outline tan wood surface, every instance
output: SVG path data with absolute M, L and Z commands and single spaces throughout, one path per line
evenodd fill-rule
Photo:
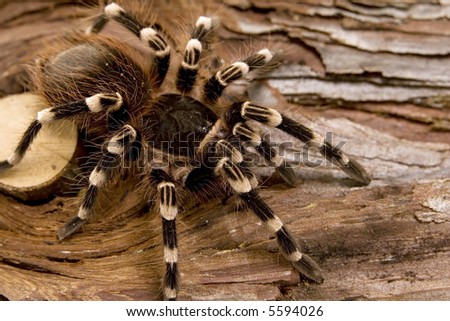
M 62 186 L 61 181 L 67 180 L 73 171 L 73 164 L 72 160 L 77 146 L 77 129 L 68 122 L 59 122 L 50 126 L 44 126 L 33 145 L 19 164 L 6 172 L 0 174 L 0 191 L 26 201 L 47 198 L 58 191 Z M 31 94 L 18 94 L 8 96 L 0 100 L 0 146 L 0 159 L 6 159 L 14 150 L 23 133 L 39 111 L 47 107 L 40 98 Z
M 222 3 L 207 1 L 210 12 L 220 12 L 222 26 L 217 30 L 219 41 L 214 50 L 226 59 L 235 59 L 249 47 L 271 46 L 285 54 L 282 66 L 250 89 L 250 96 L 258 101 L 278 108 L 297 119 L 309 118 L 313 127 L 323 134 L 333 132 L 333 143 L 345 142 L 343 149 L 360 161 L 374 178 L 368 187 L 359 186 L 334 167 L 323 164 L 317 168 L 297 167 L 298 187 L 290 188 L 269 169 L 257 169 L 264 179 L 260 194 L 292 231 L 304 248 L 323 268 L 327 280 L 321 285 L 300 281 L 298 275 L 277 251 L 276 242 L 251 213 L 237 210 L 232 198 L 224 205 L 220 200 L 203 203 L 193 200 L 187 201 L 179 220 L 180 264 L 182 279 L 181 300 L 276 300 L 450 300 L 450 113 L 449 109 L 450 83 L 448 6 L 418 1 L 317 1 L 228 1 Z M 61 300 L 161 300 L 160 281 L 163 275 L 160 223 L 156 213 L 146 208 L 142 192 L 134 192 L 135 180 L 130 178 L 125 182 L 109 186 L 94 222 L 85 226 L 83 232 L 63 242 L 56 241 L 56 232 L 63 222 L 77 212 L 77 198 L 58 196 L 46 202 L 27 204 L 6 195 L 0 195 L 0 297 L 12 300 L 36 299 Z M 0 8 L 0 71 L 0 92 L 6 95 L 22 91 L 21 79 L 25 78 L 21 65 L 42 40 L 58 35 L 65 27 L 80 23 L 87 14 L 85 6 L 59 1 L 58 5 L 47 3 L 8 4 Z M 165 7 L 162 1 L 153 1 L 162 23 L 180 15 Z M 191 11 L 179 9 L 185 21 L 194 21 L 202 5 L 197 1 Z M 286 157 L 291 160 L 303 148 L 294 141 L 286 150 Z M 276 142 L 292 141 L 274 130 L 271 137 Z M 318 159 L 312 151 L 310 161 Z

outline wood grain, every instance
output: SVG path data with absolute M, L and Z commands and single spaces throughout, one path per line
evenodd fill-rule
M 229 59 L 246 52 L 245 48 L 269 45 L 284 54 L 284 64 L 250 89 L 250 96 L 260 102 L 277 107 L 294 118 L 307 122 L 322 134 L 333 132 L 332 139 L 362 163 L 374 179 L 368 187 L 360 187 L 334 167 L 321 161 L 314 151 L 309 151 L 307 161 L 312 167 L 304 166 L 305 160 L 296 168 L 300 185 L 290 189 L 269 168 L 256 169 L 263 179 L 261 195 L 286 223 L 303 247 L 323 268 L 327 280 L 321 285 L 304 282 L 277 251 L 276 242 L 251 213 L 237 210 L 232 198 L 224 205 L 220 199 L 202 203 L 187 197 L 179 222 L 180 264 L 183 284 L 179 299 L 195 300 L 450 300 L 450 132 L 448 61 L 448 6 L 409 0 L 395 2 L 371 1 L 279 1 L 251 0 L 239 2 L 229 0 L 221 4 L 208 0 L 210 10 L 221 13 L 222 26 L 217 30 L 219 41 L 214 52 Z M 66 219 L 76 212 L 77 198 L 57 196 L 44 204 L 26 204 L 6 196 L 0 196 L 0 296 L 12 300 L 148 300 L 161 299 L 160 282 L 163 275 L 160 223 L 156 213 L 146 206 L 142 193 L 134 191 L 135 179 L 129 178 L 125 182 L 110 186 L 105 194 L 96 218 L 78 234 L 63 243 L 56 240 L 56 231 Z M 67 2 L 52 6 L 47 2 L 38 7 L 16 7 L 12 3 L 0 10 L 0 23 L 9 32 L 0 36 L 1 55 L 12 59 L 0 59 L 0 91 L 8 94 L 20 91 L 21 63 L 31 46 L 38 46 L 41 40 L 58 34 L 58 28 L 47 29 L 48 24 L 55 26 L 75 24 L 84 17 L 85 7 Z M 270 131 L 271 140 L 286 144 L 285 156 L 293 162 L 305 155 L 302 145 L 275 131 Z M 166 10 L 161 13 L 162 21 L 175 13 Z M 154 1 L 155 8 L 165 8 L 159 1 Z M 28 28 L 34 29 L 34 37 L 27 32 Z M 202 4 L 193 5 L 197 12 Z
M 26 201 L 45 199 L 58 192 L 76 176 L 76 165 L 73 160 L 77 145 L 77 130 L 71 123 L 59 122 L 45 127 L 41 131 L 30 149 L 19 164 L 6 172 L 0 174 L 0 190 L 4 193 Z M 31 94 L 19 94 L 0 99 L 0 143 L 2 147 L 0 151 L 0 159 L 5 159 L 13 153 L 22 135 L 31 122 L 36 117 L 36 113 L 46 107 L 41 98 Z

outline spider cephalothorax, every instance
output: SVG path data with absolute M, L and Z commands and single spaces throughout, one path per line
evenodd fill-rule
M 34 90 L 46 99 L 50 107 L 39 112 L 24 134 L 16 149 L 7 160 L 0 162 L 0 170 L 7 170 L 19 162 L 43 125 L 63 119 L 70 119 L 80 128 L 105 141 L 101 155 L 90 174 L 87 190 L 81 201 L 77 215 L 66 222 L 57 235 L 62 240 L 79 230 L 91 216 L 99 192 L 119 169 L 129 168 L 136 176 L 144 177 L 150 194 L 156 197 L 162 221 L 164 253 L 166 268 L 163 291 L 165 299 L 176 299 L 179 287 L 177 239 L 175 221 L 179 206 L 178 188 L 192 192 L 209 194 L 219 181 L 219 188 L 237 195 L 276 236 L 280 250 L 298 271 L 310 279 L 320 283 L 323 279 L 321 270 L 311 258 L 301 252 L 300 247 L 279 218 L 258 195 L 256 190 L 258 182 L 246 157 L 249 145 L 289 181 L 294 175 L 273 146 L 263 138 L 253 124 L 258 123 L 279 129 L 316 148 L 328 159 L 353 178 L 365 184 L 371 181 L 362 167 L 310 129 L 273 109 L 237 97 L 226 105 L 225 111 L 219 112 L 217 107 L 223 93 L 232 82 L 244 78 L 251 79 L 252 72 L 273 66 L 273 53 L 267 49 L 262 49 L 244 59 L 224 67 L 201 83 L 197 83 L 199 68 L 206 64 L 201 57 L 210 40 L 213 29 L 212 18 L 200 17 L 193 28 L 190 39 L 184 46 L 182 61 L 170 72 L 171 48 L 156 27 L 143 25 L 138 12 L 128 12 L 116 4 L 108 4 L 85 34 L 76 34 L 62 41 L 40 59 L 34 71 Z M 129 43 L 102 33 L 103 28 L 110 20 L 129 30 L 146 47 L 147 53 Z M 173 88 L 171 87 L 166 75 L 174 75 Z M 141 166 L 127 166 L 138 162 Z

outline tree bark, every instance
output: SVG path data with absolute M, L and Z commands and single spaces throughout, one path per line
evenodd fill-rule
M 322 162 L 312 150 L 307 153 L 300 143 L 276 131 L 269 131 L 272 142 L 283 143 L 286 159 L 297 163 L 298 187 L 290 188 L 269 168 L 257 168 L 263 180 L 260 194 L 292 231 L 303 247 L 324 269 L 326 281 L 320 285 L 302 280 L 277 250 L 276 241 L 251 213 L 236 209 L 234 200 L 186 201 L 178 221 L 181 279 L 180 300 L 450 300 L 450 115 L 449 6 L 418 1 L 339 0 L 303 1 L 228 0 L 221 4 L 215 1 L 195 2 L 173 1 L 168 8 L 160 1 L 153 0 L 160 24 L 180 18 L 190 22 L 206 8 L 221 18 L 222 25 L 217 29 L 218 41 L 212 52 L 230 62 L 254 48 L 268 47 L 284 55 L 282 65 L 250 86 L 249 95 L 255 101 L 278 109 L 296 119 L 307 123 L 361 162 L 374 179 L 369 186 L 359 186 L 334 167 Z M 135 192 L 136 177 L 109 187 L 93 221 L 70 239 L 61 242 L 56 240 L 56 230 L 77 211 L 77 197 L 58 196 L 39 202 L 25 203 L 5 194 L 0 196 L 0 298 L 12 300 L 161 300 L 160 282 L 164 272 L 160 220 L 157 213 L 145 204 L 144 191 Z M 0 93 L 5 96 L 23 91 L 22 81 L 25 77 L 22 66 L 43 41 L 60 35 L 72 26 L 78 26 L 92 10 L 85 5 L 66 1 L 0 4 Z M 177 30 L 178 25 L 171 23 L 167 31 Z M 172 10 L 177 5 L 190 10 Z

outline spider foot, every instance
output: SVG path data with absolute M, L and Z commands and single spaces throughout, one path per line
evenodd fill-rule
M 303 275 L 309 279 L 319 284 L 323 283 L 324 282 L 324 278 L 323 273 L 319 266 L 318 265 L 312 258 L 307 255 L 302 253 L 300 259 L 296 261 L 291 262 L 293 267 L 297 270 Z
M 65 239 L 70 236 L 76 232 L 85 224 L 86 220 L 84 220 L 78 217 L 79 216 L 74 216 L 65 223 L 61 228 L 58 233 L 58 239 L 61 240 Z
M 283 162 L 280 166 L 276 167 L 276 171 L 280 176 L 289 186 L 293 187 L 297 186 L 297 180 L 296 175 L 293 169 L 285 162 Z
M 351 177 L 352 178 L 365 185 L 369 185 L 371 181 L 370 177 L 365 170 L 359 163 L 352 159 L 349 159 L 347 163 L 343 166 L 341 166 L 341 170 Z
M 0 164 L 0 173 L 5 171 L 13 167 L 12 163 L 11 165 L 6 159 L 5 161 L 1 161 Z

